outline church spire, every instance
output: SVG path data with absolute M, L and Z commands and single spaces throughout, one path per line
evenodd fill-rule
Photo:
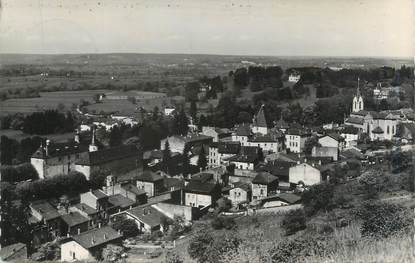
M 360 91 L 360 79 L 358 76 L 357 83 L 357 92 L 356 96 L 359 97 L 361 96 Z

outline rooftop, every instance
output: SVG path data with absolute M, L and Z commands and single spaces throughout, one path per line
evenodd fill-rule
M 6 261 L 7 261 L 11 258 L 17 253 L 21 250 L 26 248 L 26 245 L 22 243 L 17 243 L 2 247 L 0 251 L 0 259 Z M 22 260 L 24 259 L 20 258 L 18 258 Z M 14 260 L 16 260 L 15 258 Z
M 139 181 L 150 182 L 154 182 L 158 181 L 163 180 L 163 177 L 160 175 L 154 172 L 149 170 L 146 170 L 137 176 L 137 180 Z
M 46 221 L 60 217 L 60 215 L 57 211 L 50 203 L 45 200 L 37 200 L 39 201 L 35 201 L 30 204 L 30 207 L 40 213 L 44 220 L 46 220 Z
M 254 117 L 253 122 L 253 126 L 258 127 L 268 127 L 266 120 L 264 109 L 264 105 L 261 105 L 261 106 L 258 112 Z
M 119 160 L 127 158 L 136 156 L 138 160 L 139 152 L 136 145 L 122 145 L 122 146 L 114 147 L 96 151 L 88 152 L 86 158 L 77 162 L 76 164 L 83 165 L 89 165 L 87 166 L 97 165 L 105 163 Z
M 203 194 L 207 194 L 207 195 L 211 194 L 217 189 L 217 185 L 212 183 L 203 182 L 196 180 L 192 180 L 185 186 L 184 190 L 187 192 L 190 192 Z
M 92 215 L 98 213 L 98 210 L 95 209 L 85 204 L 78 203 L 73 206 L 74 207 L 79 210 L 84 212 L 89 215 Z
M 266 185 L 276 181 L 278 181 L 278 177 L 277 177 L 273 175 L 268 172 L 258 172 L 258 173 L 255 177 L 252 182 L 254 184 L 259 184 Z
M 236 127 L 236 135 L 239 136 L 249 136 L 253 133 L 251 133 L 251 129 L 249 124 L 241 124 Z
M 132 200 L 120 194 L 116 194 L 116 195 L 109 196 L 108 201 L 112 206 L 117 207 L 123 208 L 127 208 L 135 204 L 136 203 Z
M 83 216 L 78 212 L 68 212 L 70 213 L 61 216 L 62 220 L 70 227 L 79 225 L 80 224 L 85 223 L 89 221 L 89 219 Z
M 115 230 L 109 226 L 104 226 L 104 227 L 92 229 L 88 231 L 82 233 L 78 235 L 73 236 L 72 239 L 78 243 L 83 247 L 87 249 L 90 249 L 116 240 L 121 238 L 123 236 Z
M 32 158 L 46 159 L 74 154 L 85 152 L 88 151 L 86 147 L 80 144 L 74 142 L 64 143 L 55 143 L 51 142 L 48 146 L 40 146 L 32 156 Z
M 152 228 L 157 226 L 161 224 L 161 220 L 164 215 L 164 214 L 160 212 L 156 209 L 149 205 L 145 205 L 147 206 L 141 206 L 135 207 L 125 211 L 127 213 L 136 218 L 140 221 L 148 225 Z
M 126 183 L 128 184 L 122 184 L 121 187 L 126 190 L 133 193 L 138 196 L 141 195 L 145 195 L 146 193 L 143 189 L 139 189 L 134 185 L 130 183 Z

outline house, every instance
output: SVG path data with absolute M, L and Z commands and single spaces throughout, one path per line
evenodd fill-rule
M 291 150 L 289 151 L 295 153 L 300 153 L 304 151 L 305 143 L 306 140 L 311 137 L 311 133 L 303 129 L 293 128 L 289 128 L 291 129 L 288 129 L 285 135 L 285 143 L 286 149 L 287 149 Z
M 352 126 L 347 126 L 341 131 L 341 135 L 344 139 L 344 148 L 349 148 L 357 145 L 357 141 L 359 137 L 359 130 L 356 128 Z
M 161 150 L 151 150 L 149 151 L 145 151 L 143 154 L 143 161 L 146 165 L 150 167 L 154 166 L 162 161 L 163 157 L 163 154 Z
M 341 151 L 345 147 L 344 138 L 340 135 L 336 133 L 330 133 L 328 134 L 323 136 L 318 139 L 318 143 L 323 147 L 331 147 L 336 148 Z
M 0 253 L 0 261 L 3 262 L 22 262 L 27 260 L 28 255 L 27 251 L 27 247 L 25 244 L 21 243 L 17 243 L 2 247 L 1 246 Z
M 100 212 L 102 216 L 102 218 L 106 218 L 107 216 L 108 202 L 108 196 L 101 190 L 91 190 L 89 191 L 81 194 L 80 197 L 80 203 L 88 206 L 95 210 Z
M 102 221 L 104 217 L 104 211 L 99 211 L 85 204 L 79 203 L 69 207 L 68 210 L 71 212 L 76 212 L 89 219 L 89 227 L 92 228 L 97 227 L 98 223 Z
M 202 134 L 213 138 L 212 142 L 217 142 L 224 138 L 230 137 L 232 133 L 231 132 L 229 129 L 224 128 L 220 128 L 205 126 L 203 126 L 201 135 Z
M 411 143 L 415 142 L 414 141 L 415 135 L 415 124 L 413 123 L 401 123 L 398 127 L 398 131 L 396 135 L 396 137 L 400 138 L 402 142 Z
M 241 204 L 245 203 L 249 203 L 251 201 L 251 197 L 252 193 L 250 184 L 246 183 L 237 182 L 233 184 L 233 188 L 229 190 L 229 199 L 232 203 L 232 205 L 236 207 Z
M 257 114 L 254 116 L 252 126 L 252 132 L 255 134 L 259 133 L 260 134 L 264 135 L 268 134 L 268 125 L 266 120 L 264 108 L 264 104 L 262 104 Z
M 288 80 L 289 82 L 296 83 L 301 79 L 301 75 L 297 72 L 293 72 L 289 75 Z
M 274 192 L 277 191 L 278 185 L 278 177 L 275 176 L 267 172 L 258 172 L 257 176 L 252 180 L 252 199 L 255 200 L 261 199 L 268 196 L 269 195 Z
M 238 142 L 227 141 L 225 142 L 214 142 L 209 145 L 208 164 L 210 166 L 220 166 L 226 164 L 224 160 L 235 155 L 239 153 L 240 149 L 240 143 Z
M 140 232 L 145 233 L 151 233 L 157 231 L 163 231 L 162 218 L 166 216 L 158 210 L 153 207 L 149 205 L 144 206 L 140 206 L 129 209 L 123 212 L 126 217 L 135 221 Z
M 84 159 L 87 152 L 87 148 L 80 144 L 75 142 L 61 143 L 53 143 L 49 140 L 46 140 L 46 145 L 41 145 L 31 157 L 30 161 L 33 166 L 36 170 L 38 174 L 40 179 L 49 178 L 61 174 L 67 174 L 71 171 L 76 170 L 75 166 L 76 162 Z
M 280 119 L 275 123 L 274 127 L 279 131 L 283 133 L 284 133 L 290 128 L 288 123 L 283 119 L 282 115 L 281 113 Z
M 183 189 L 185 197 L 185 205 L 189 206 L 202 208 L 214 205 L 216 201 L 220 198 L 220 186 L 214 183 L 204 182 L 197 180 L 191 180 Z
M 325 147 L 314 146 L 312 149 L 312 157 L 330 157 L 335 161 L 339 160 L 338 159 L 338 157 L 339 151 L 337 147 L 331 147 L 323 146 Z
M 79 234 L 88 230 L 90 218 L 84 216 L 80 213 L 78 212 L 74 212 L 70 211 L 70 212 L 61 216 L 62 222 L 62 235 L 79 235 Z
M 161 142 L 161 150 L 164 150 L 165 142 L 168 141 L 171 152 L 174 152 L 182 154 L 184 152 L 185 146 L 189 148 L 190 149 L 191 147 L 204 145 L 208 145 L 213 141 L 212 137 L 201 134 L 190 134 L 186 136 L 183 136 L 176 135 L 165 138 Z
M 104 226 L 104 227 L 92 229 L 77 235 L 70 237 L 68 241 L 62 244 L 61 245 L 61 261 L 67 262 L 78 261 L 96 261 L 102 259 L 102 251 L 105 246 L 109 244 L 121 244 L 122 240 L 122 234 L 118 232 L 109 226 Z
M 31 224 L 39 226 L 40 227 L 35 227 L 36 229 L 35 239 L 39 239 L 39 243 L 43 243 L 51 240 L 61 235 L 60 229 L 61 227 L 61 216 L 58 212 L 50 203 L 45 200 L 39 200 L 31 203 L 29 206 L 31 216 L 29 220 Z
M 264 153 L 277 153 L 282 151 L 284 140 L 284 136 L 281 132 L 277 133 L 274 133 L 270 131 L 267 135 L 257 135 L 257 134 L 248 139 L 247 147 L 248 146 L 256 146 L 260 148 L 261 148 Z
M 163 177 L 160 175 L 154 172 L 148 170 L 144 170 L 137 178 L 136 181 L 136 185 L 138 189 L 142 189 L 146 192 L 148 197 L 153 197 L 157 195 L 165 190 L 164 188 Z
M 267 164 L 261 164 L 256 167 L 256 171 L 261 172 L 267 172 L 275 176 L 279 179 L 279 185 L 283 182 L 289 182 L 289 169 L 296 164 L 296 162 L 281 160 L 277 159 L 266 163 Z
M 235 132 L 232 135 L 232 141 L 236 141 L 241 143 L 242 146 L 247 146 L 248 142 L 248 140 L 252 135 L 251 128 L 249 124 L 243 124 L 241 125 L 237 125 L 236 128 Z
M 114 195 L 108 196 L 108 214 L 112 215 L 133 207 L 137 205 L 138 204 L 134 201 L 120 194 L 116 194 Z
M 167 116 L 172 116 L 175 112 L 176 111 L 175 108 L 171 107 L 165 107 L 164 110 L 164 115 Z
M 140 156 L 140 152 L 136 145 L 123 145 L 115 147 L 99 150 L 95 148 L 89 150 L 83 159 L 77 161 L 74 169 L 82 173 L 86 176 L 87 180 L 89 180 L 92 173 L 97 172 L 101 170 L 109 170 L 114 173 L 121 173 L 130 171 L 137 168 L 139 165 L 141 157 Z
M 258 162 L 258 158 L 257 156 L 244 154 L 241 153 L 241 154 L 236 155 L 229 158 L 227 160 L 230 164 L 234 164 L 235 166 L 235 173 L 241 172 L 244 170 L 254 170 L 254 168 Z
M 312 185 L 321 183 L 323 180 L 321 170 L 321 165 L 316 165 L 315 163 L 311 163 L 303 162 L 304 163 L 299 163 L 289 169 L 289 182 L 292 184 L 297 184 Z
M 140 189 L 135 185 L 131 183 L 127 182 L 118 183 L 116 177 L 109 175 L 111 176 L 107 176 L 106 181 L 106 186 L 103 187 L 103 192 L 108 196 L 121 195 L 126 198 L 131 200 L 134 204 L 143 204 L 147 202 L 147 194 L 144 189 Z

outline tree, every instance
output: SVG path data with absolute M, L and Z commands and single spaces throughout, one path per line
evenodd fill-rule
M 171 160 L 171 153 L 169 143 L 170 142 L 166 139 L 163 151 L 162 153 L 163 169 L 164 172 L 169 173 L 170 164 Z
M 132 237 L 137 236 L 140 232 L 134 220 L 130 219 L 126 219 L 122 218 L 124 219 L 119 219 L 115 221 L 112 225 L 112 227 L 116 230 L 120 230 L 124 237 Z
M 187 176 L 191 171 L 190 160 L 189 156 L 190 150 L 189 144 L 185 145 L 182 156 L 182 172 L 184 176 Z
M 114 126 L 111 130 L 110 132 L 109 139 L 109 143 L 110 147 L 114 147 L 119 146 L 122 144 L 122 134 L 120 128 L 118 126 Z
M 115 262 L 121 259 L 124 253 L 124 249 L 123 247 L 111 244 L 108 244 L 102 251 L 102 257 L 103 261 L 108 262 Z
M 219 237 L 214 237 L 209 231 L 205 230 L 196 234 L 191 240 L 188 248 L 188 252 L 191 258 L 195 259 L 199 262 L 215 263 L 221 261 L 221 257 L 226 253 L 236 251 L 242 241 L 233 234 L 226 234 Z
M 318 141 L 318 138 L 314 136 L 312 136 L 305 141 L 304 150 L 306 154 L 311 155 L 313 147 L 319 147 L 321 146 Z
M 13 157 L 14 155 L 13 144 L 12 140 L 7 137 L 8 136 L 3 135 L 2 137 L 1 135 L 0 147 L 1 151 L 0 153 L 1 161 L 0 163 L 3 165 L 11 165 L 12 163 Z
M 311 215 L 315 214 L 319 211 L 329 211 L 333 209 L 334 205 L 333 201 L 334 193 L 333 186 L 326 183 L 310 186 L 309 189 L 304 192 L 302 198 L 304 207 L 306 214 Z
M 405 229 L 409 230 L 411 220 L 409 216 L 405 214 L 405 208 L 401 206 L 401 205 L 383 202 L 373 202 L 369 201 L 371 202 L 366 202 L 358 209 L 357 214 L 363 221 L 361 228 L 361 232 L 363 236 L 367 236 L 377 238 L 385 238 L 390 236 L 396 234 Z
M 197 118 L 197 106 L 195 101 L 191 101 L 189 113 L 193 120 L 194 122 Z
M 306 228 L 306 217 L 303 209 L 297 209 L 289 212 L 285 215 L 283 220 L 282 222 L 282 226 L 285 230 L 286 235 L 291 235 L 296 233 L 297 232 Z
M 203 170 L 207 167 L 207 160 L 204 147 L 202 144 L 198 157 L 197 166 Z
M 212 221 L 211 224 L 214 229 L 221 229 L 225 228 L 225 229 L 229 230 L 235 227 L 236 225 L 235 221 L 233 218 L 227 217 L 216 216 Z

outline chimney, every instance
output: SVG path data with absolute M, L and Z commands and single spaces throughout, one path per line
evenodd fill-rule
M 105 232 L 104 234 L 104 238 L 106 241 L 107 237 L 107 234 Z
M 78 236 L 81 232 L 80 228 L 79 227 L 77 230 Z
M 79 144 L 80 142 L 80 132 L 79 127 L 76 131 L 75 138 L 74 136 L 74 141 Z
M 318 164 L 319 162 L 319 165 L 322 165 L 322 160 L 319 160 Z
M 121 235 L 121 231 L 122 230 L 118 229 L 118 234 Z
M 93 235 L 91 242 L 93 244 L 95 244 L 95 239 Z
M 98 223 L 98 228 L 101 228 L 101 222 Z

